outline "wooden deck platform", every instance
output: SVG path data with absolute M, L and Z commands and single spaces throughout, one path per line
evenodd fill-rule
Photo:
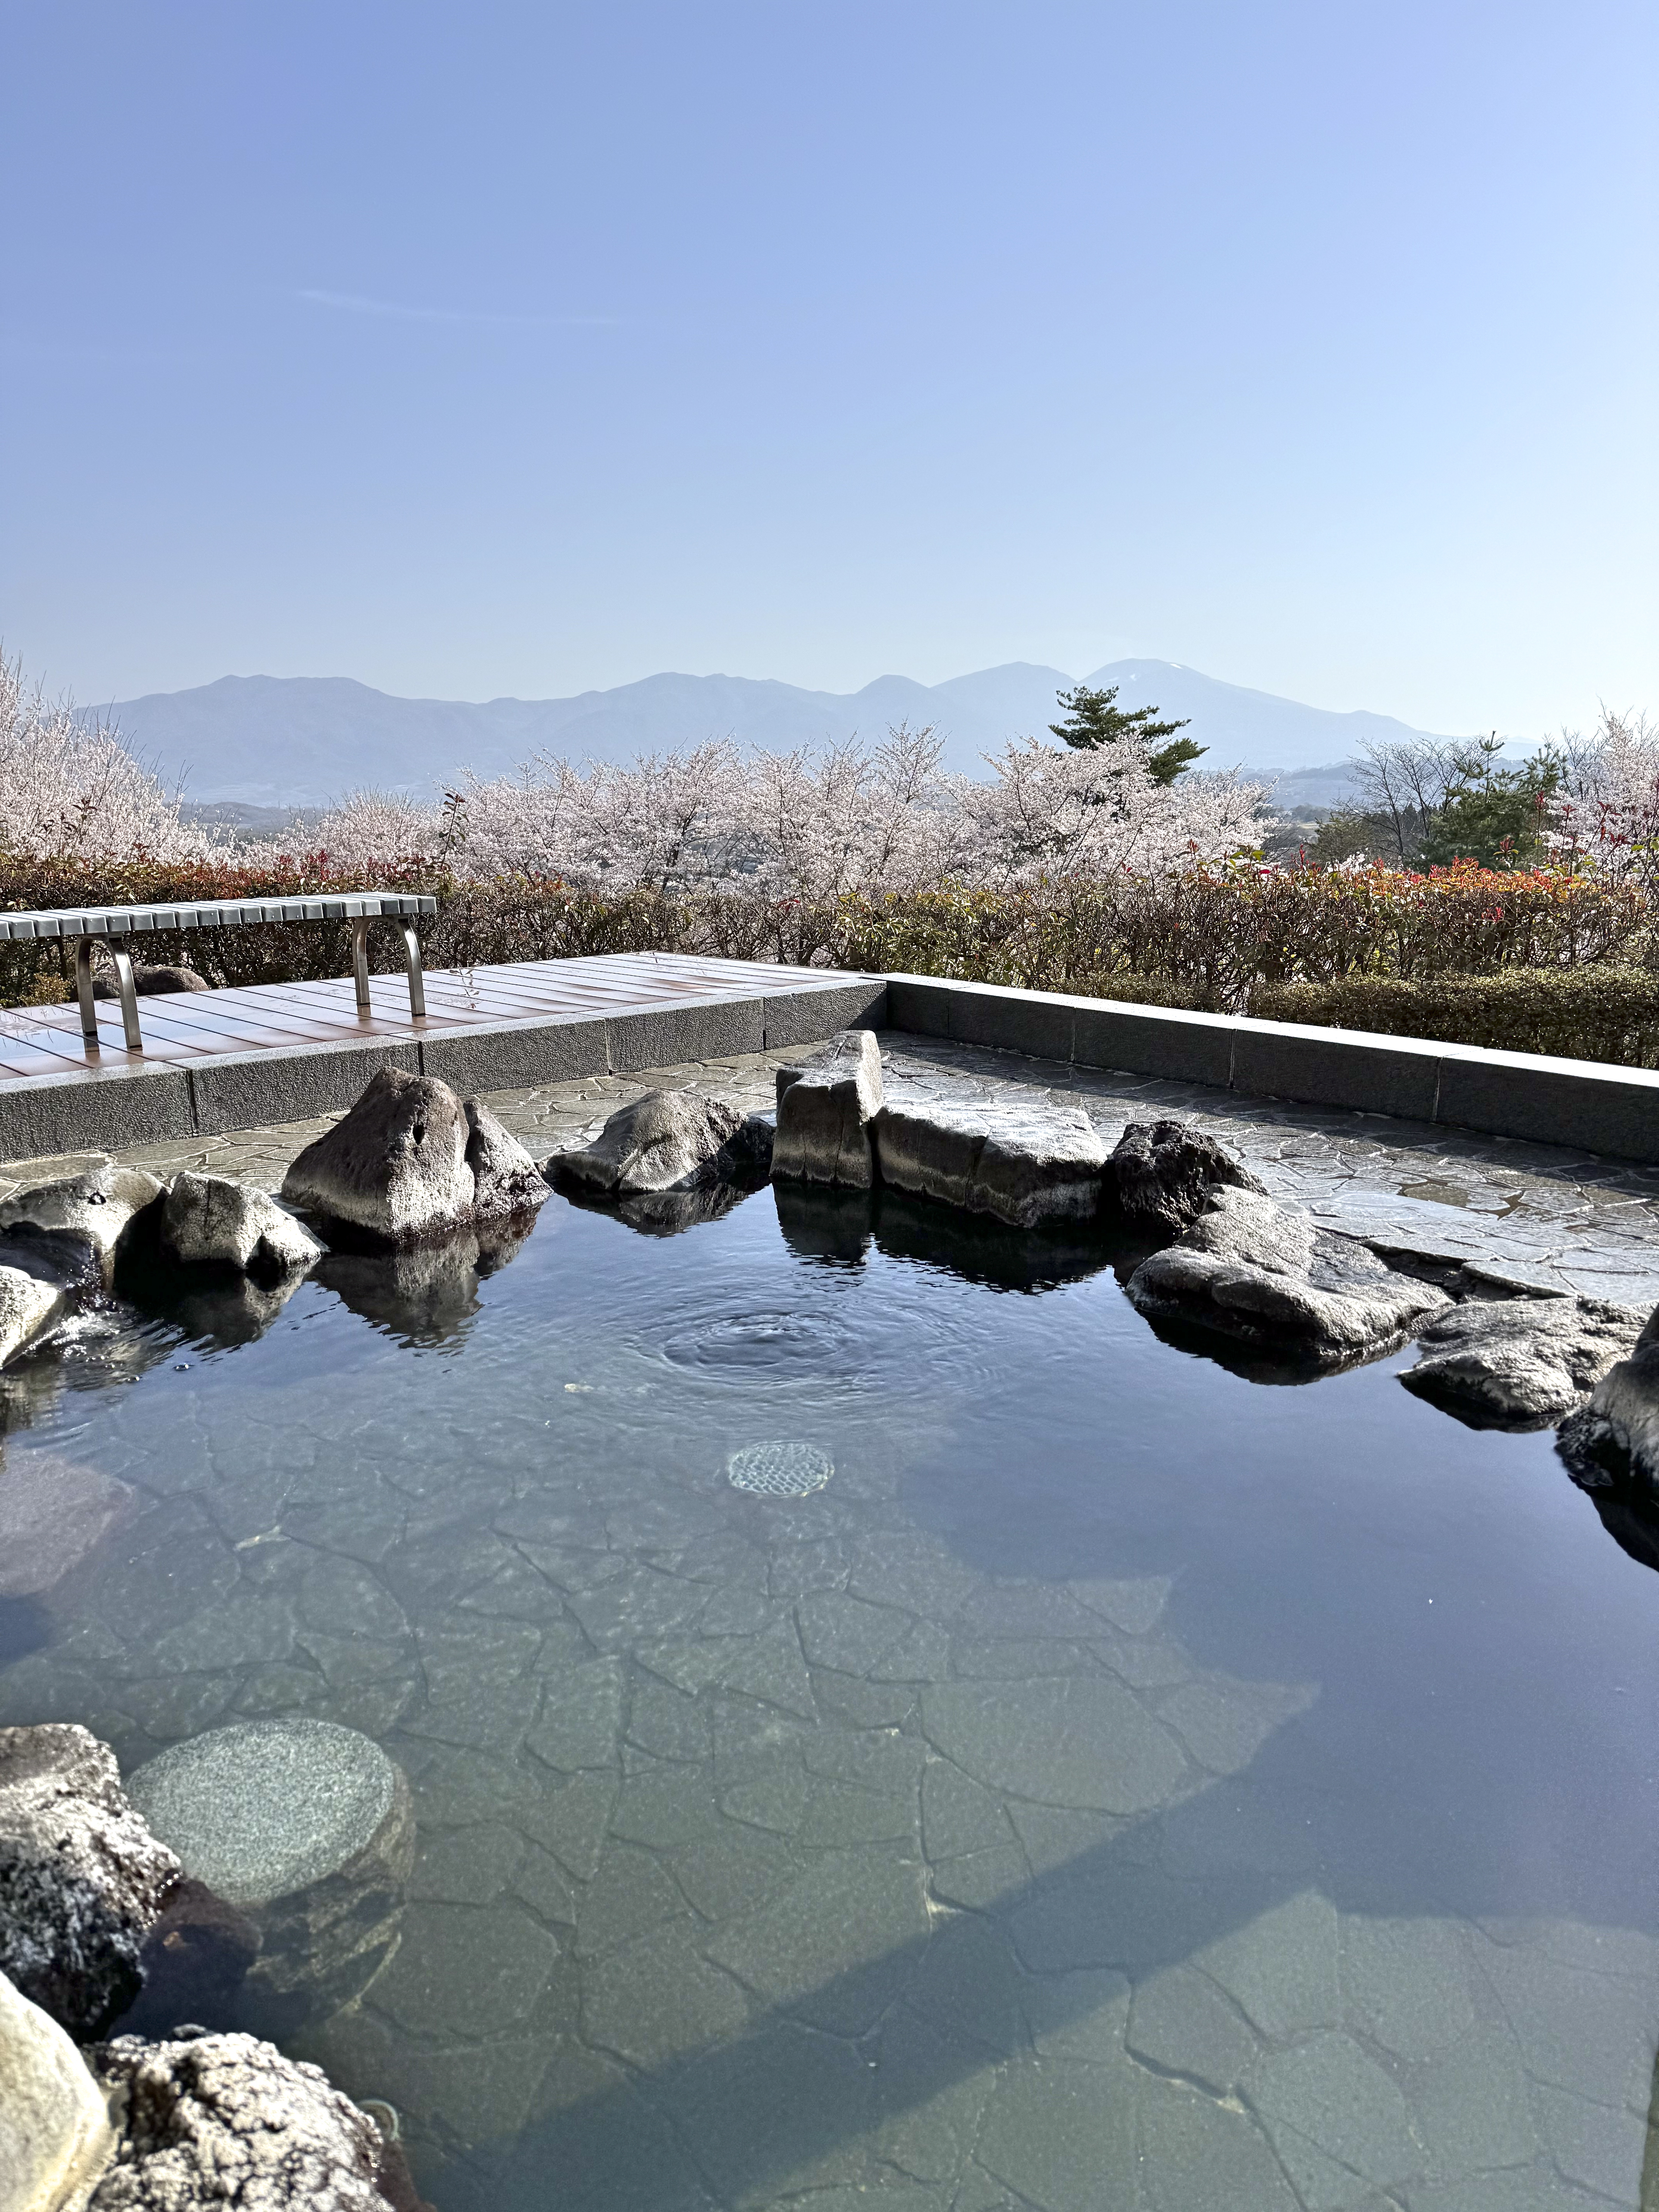
M 508 1090 L 592 1073 L 650 1067 L 821 1040 L 853 1021 L 878 1018 L 885 997 L 881 978 L 777 964 L 647 952 L 432 971 L 426 975 L 426 1015 L 412 1017 L 402 973 L 372 977 L 370 1008 L 359 1010 L 351 978 L 141 997 L 142 1051 L 126 1048 L 117 1001 L 98 1001 L 98 1046 L 88 1045 L 74 1004 L 0 1011 L 0 1159 L 301 1119 L 348 1106 L 383 1065 L 437 1076 L 464 1091 Z
M 98 1000 L 99 1048 L 88 1051 L 75 1003 L 0 1012 L 0 1085 L 9 1079 L 82 1073 L 112 1066 L 178 1064 L 209 1055 L 368 1039 L 400 1040 L 483 1024 L 600 1018 L 668 1000 L 725 997 L 756 990 L 821 986 L 828 980 L 823 970 L 671 955 L 627 954 L 426 973 L 427 1015 L 418 1022 L 410 1016 L 403 971 L 371 977 L 371 1011 L 358 1010 L 350 978 L 141 997 L 138 1003 L 144 1042 L 141 1055 L 125 1049 L 118 1002 Z

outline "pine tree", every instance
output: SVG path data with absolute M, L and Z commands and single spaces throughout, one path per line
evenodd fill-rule
M 1075 750 L 1099 750 L 1127 738 L 1146 747 L 1146 764 L 1155 782 L 1168 787 L 1207 750 L 1175 734 L 1188 726 L 1188 719 L 1158 722 L 1156 707 L 1151 704 L 1127 712 L 1115 708 L 1118 685 L 1097 690 L 1081 685 L 1059 694 L 1056 701 L 1066 719 L 1050 726 L 1051 732 Z M 1158 739 L 1174 739 L 1158 746 Z

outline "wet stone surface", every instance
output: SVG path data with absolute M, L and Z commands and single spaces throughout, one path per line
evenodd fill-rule
M 7 1378 L 8 1464 L 49 1451 L 125 1487 L 123 1515 L 52 1589 L 0 1605 L 0 1723 L 77 1718 L 114 1743 L 125 1770 L 216 1726 L 299 1715 L 365 1731 L 409 1777 L 417 1841 L 397 1948 L 361 1995 L 288 2040 L 352 2095 L 394 2104 L 422 2191 L 444 2212 L 892 2207 L 895 2212 L 1193 2212 L 1196 2206 L 1419 2212 L 1643 2206 L 1659 1991 L 1659 1909 L 1650 1852 L 1655 1580 L 1612 1545 L 1540 1438 L 1472 1434 L 1403 1392 L 1385 1364 L 1291 1390 L 1159 1340 L 1121 1294 L 1134 1255 L 963 1231 L 937 1208 L 762 1194 L 669 1237 L 550 1200 L 520 1249 L 472 1248 L 452 1279 L 319 1273 L 237 1338 L 174 1315 L 108 1323 Z M 908 1042 L 887 1054 L 887 1095 L 998 1099 L 1014 1080 L 1087 1110 L 1109 1146 L 1127 1120 L 1181 1112 L 1238 1152 L 1274 1197 L 1479 1263 L 1636 1304 L 1659 1297 L 1653 1176 L 1590 1161 Z M 662 1073 L 489 1101 L 536 1156 L 574 1142 Z M 784 1437 L 823 1453 L 835 1478 L 805 1498 L 744 1495 L 727 1479 L 734 1453 Z M 277 1182 L 310 1126 L 134 1157 Z M 778 1054 L 666 1077 L 769 1106 Z

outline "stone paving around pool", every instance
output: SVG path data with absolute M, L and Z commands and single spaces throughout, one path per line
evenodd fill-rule
M 1517 1286 L 1545 1286 L 1638 1305 L 1659 1304 L 1659 1170 L 1607 1161 L 1580 1152 L 1453 1133 L 1389 1118 L 1238 1097 L 1206 1087 L 1108 1073 L 886 1032 L 882 1038 L 886 1084 L 892 1097 L 1049 1099 L 1082 1107 L 1111 1141 L 1128 1120 L 1178 1114 L 1236 1149 L 1276 1199 L 1308 1208 L 1323 1225 L 1382 1241 L 1430 1261 L 1480 1261 L 1505 1269 Z M 486 1095 L 485 1103 L 538 1157 L 578 1143 L 618 1106 L 655 1086 L 684 1087 L 732 1097 L 752 1110 L 773 1106 L 775 1068 L 804 1057 L 799 1048 Z M 118 1157 L 164 1176 L 185 1167 L 241 1177 L 275 1192 L 294 1156 L 331 1124 L 331 1117 L 204 1139 L 134 1146 Z M 0 1200 L 22 1182 L 43 1180 L 88 1156 L 0 1164 Z
M 1203 1671 L 1164 1624 L 1162 1581 L 1028 1583 L 981 1575 L 908 1520 L 879 1455 L 799 1507 L 665 1488 L 654 1468 L 527 1484 L 437 1416 L 419 1439 L 345 1432 L 321 1462 L 312 1437 L 278 1486 L 246 1476 L 235 1428 L 192 1439 L 190 1472 L 128 1467 L 143 1510 L 78 1596 L 78 1627 L 0 1674 L 0 1722 L 81 1719 L 134 1759 L 226 1720 L 299 1711 L 367 1729 L 404 1765 L 414 1790 L 421 1848 L 400 1948 L 364 1997 L 293 2045 L 355 2094 L 401 2108 L 418 2171 L 456 2212 L 517 2203 L 655 2212 L 787 2205 L 830 2212 L 1542 2212 L 1643 2206 L 1659 1943 L 1624 1929 L 1338 1911 L 1317 1887 L 1315 1850 L 1252 1787 L 1252 1759 L 1316 1691 Z M 1659 1299 L 1659 1174 L 1358 1116 L 1285 1109 L 904 1040 L 886 1049 L 892 1091 L 1051 1089 L 1085 1106 L 1107 1133 L 1154 1111 L 1188 1114 L 1241 1152 L 1273 1191 L 1330 1221 L 1638 1304 Z M 771 1101 L 775 1054 L 490 1098 L 539 1158 L 658 1080 Z M 275 1187 L 314 1123 L 124 1156 L 159 1171 L 201 1165 Z

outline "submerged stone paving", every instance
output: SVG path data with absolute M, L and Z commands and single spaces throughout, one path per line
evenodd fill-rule
M 207 1728 L 303 1714 L 372 1734 L 410 1777 L 420 1844 L 398 1948 L 362 1998 L 292 2045 L 355 2094 L 390 2099 L 441 2212 L 526 2204 L 639 2212 L 794 2206 L 839 2212 L 1548 2212 L 1646 2207 L 1659 1941 L 1560 1919 L 1373 1916 L 1330 1901 L 1310 1820 L 1277 1817 L 1250 1776 L 1261 1750 L 1311 1706 L 1317 1685 L 1244 1679 L 1200 1665 L 1167 1622 L 1168 1579 L 1078 1577 L 1060 1584 L 983 1573 L 915 1522 L 898 1496 L 905 1450 L 939 1416 L 925 1389 L 869 1425 L 859 1459 L 803 1501 L 736 1496 L 697 1436 L 672 1463 L 628 1438 L 629 1370 L 584 1350 L 551 1406 L 502 1401 L 482 1424 L 432 1383 L 399 1420 L 377 1396 L 319 1437 L 296 1389 L 191 1419 L 112 1470 L 143 1502 L 66 1588 L 73 1620 L 53 1644 L 0 1668 L 0 1722 L 82 1719 L 134 1763 Z M 1086 1110 L 1109 1143 L 1127 1118 L 1181 1112 L 1236 1149 L 1274 1195 L 1404 1247 L 1638 1304 L 1659 1299 L 1659 1174 L 1553 1152 L 887 1039 L 888 1096 L 1052 1094 Z M 538 1155 L 576 1140 L 664 1073 L 490 1097 L 491 1109 Z M 318 1123 L 125 1156 L 158 1173 L 198 1166 L 274 1186 Z M 775 1054 L 668 1072 L 668 1079 L 769 1105 Z M 463 1296 L 477 1246 L 450 1282 L 442 1258 L 410 1261 L 409 1299 Z

